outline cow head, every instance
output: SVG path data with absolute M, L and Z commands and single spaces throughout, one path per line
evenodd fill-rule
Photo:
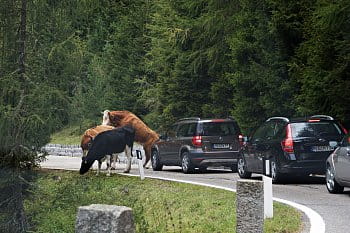
M 110 124 L 116 127 L 121 127 L 122 125 L 120 124 L 121 118 L 119 116 L 115 115 L 114 115 L 110 112 L 109 111 L 108 116 L 109 114 Z
M 81 175 L 86 173 L 92 166 L 94 161 L 90 162 L 92 161 L 90 161 L 85 157 L 83 157 L 82 160 L 81 167 L 79 171 L 79 172 Z
M 81 147 L 83 151 L 83 157 L 85 157 L 86 156 L 89 149 L 92 143 L 93 139 L 93 137 L 91 135 L 85 134 L 82 136 L 81 143 Z
M 104 110 L 106 111 L 102 112 L 103 116 L 102 125 L 110 125 L 110 119 L 109 115 L 110 111 L 108 110 Z
M 103 114 L 103 120 L 102 125 L 108 125 L 116 127 L 120 127 L 122 126 L 120 122 L 121 121 L 121 117 L 117 112 L 119 111 L 115 111 L 111 112 L 109 110 L 105 110 L 102 114 Z

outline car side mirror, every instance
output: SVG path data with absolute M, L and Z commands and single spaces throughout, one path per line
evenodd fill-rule
M 338 146 L 338 142 L 336 141 L 329 141 L 329 146 L 333 148 L 339 147 Z
M 167 136 L 165 135 L 161 135 L 158 137 L 162 140 L 166 140 L 167 138 Z

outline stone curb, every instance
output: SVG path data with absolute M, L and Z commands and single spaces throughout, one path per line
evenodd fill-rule
M 46 144 L 45 146 L 41 148 L 43 152 L 47 152 L 49 154 L 47 155 L 61 156 L 78 157 L 82 157 L 83 153 L 81 148 L 80 145 L 75 144 L 75 145 L 55 144 Z M 143 159 L 144 157 L 144 151 L 141 145 L 134 145 L 133 152 L 132 164 L 138 164 L 138 162 L 136 156 L 136 150 L 140 150 L 142 154 Z M 118 158 L 118 162 L 121 163 L 126 163 L 126 159 L 125 154 L 124 152 L 119 154 Z

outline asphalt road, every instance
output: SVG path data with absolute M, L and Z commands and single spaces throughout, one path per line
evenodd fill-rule
M 323 219 L 325 223 L 325 233 L 350 233 L 350 189 L 345 189 L 344 194 L 329 194 L 325 186 L 324 177 L 317 176 L 299 180 L 291 180 L 286 184 L 273 185 L 273 197 L 291 201 L 308 207 L 317 212 Z M 198 172 L 194 174 L 182 174 L 180 167 L 164 167 L 162 171 L 154 171 L 151 169 L 145 169 L 145 175 L 150 176 L 191 181 L 235 189 L 236 187 L 236 181 L 240 178 L 237 174 L 224 169 L 209 169 L 204 173 Z M 47 156 L 48 160 L 41 165 L 45 168 L 59 169 L 77 170 L 80 165 L 81 159 L 74 157 L 52 156 Z M 140 173 L 134 164 L 130 173 L 137 175 Z M 125 165 L 118 164 L 116 172 L 121 172 Z M 262 179 L 259 175 L 253 176 L 253 179 Z

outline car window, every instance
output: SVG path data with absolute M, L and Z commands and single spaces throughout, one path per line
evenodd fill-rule
M 332 136 L 337 136 L 342 134 L 342 132 L 338 125 L 337 125 L 333 122 L 299 122 L 297 123 L 292 123 L 291 125 L 293 138 L 304 137 L 313 137 Z
M 275 128 L 275 132 L 273 138 L 276 139 L 280 139 L 285 137 L 285 129 L 286 123 L 284 122 L 279 121 L 277 122 L 276 123 Z
M 166 137 L 173 138 L 176 136 L 176 129 L 178 125 L 174 125 L 168 130 L 166 135 L 168 136 Z
M 179 137 L 186 137 L 188 133 L 189 124 L 183 124 L 179 126 L 176 136 Z
M 267 139 L 271 139 L 274 136 L 276 123 L 272 121 L 268 121 L 270 122 L 266 122 L 261 126 L 257 129 L 251 138 L 251 139 L 253 142 L 262 141 Z
M 263 140 L 265 134 L 266 128 L 266 124 L 264 124 L 258 128 L 254 133 L 251 138 L 251 141 L 256 142 L 254 141 L 259 141 Z
M 201 124 L 200 134 L 203 136 L 226 136 L 235 135 L 236 133 L 235 128 L 233 122 L 205 122 Z
M 186 136 L 191 137 L 191 136 L 195 136 L 196 135 L 197 127 L 197 123 L 191 123 L 190 125 L 189 123 L 188 131 Z

